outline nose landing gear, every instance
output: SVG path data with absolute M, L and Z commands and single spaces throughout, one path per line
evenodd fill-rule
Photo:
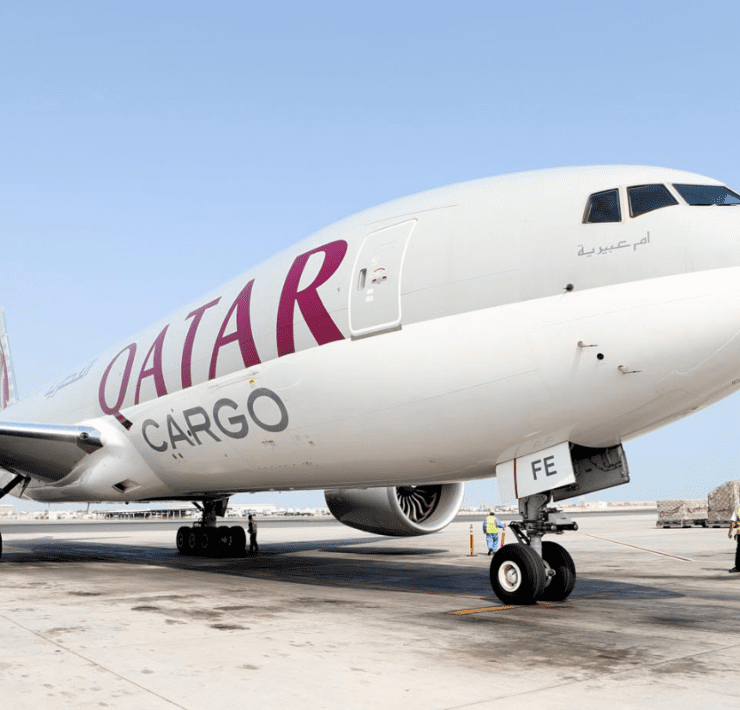
M 494 592 L 501 601 L 507 604 L 531 605 L 539 601 L 561 601 L 568 597 L 573 590 L 576 580 L 575 564 L 566 549 L 556 543 L 542 540 L 543 535 L 547 533 L 561 534 L 566 530 L 577 530 L 577 524 L 554 509 L 546 508 L 551 499 L 549 494 L 536 494 L 520 500 L 519 505 L 523 521 L 512 521 L 509 525 L 518 540 L 517 544 L 503 546 L 493 556 L 490 569 L 490 580 Z

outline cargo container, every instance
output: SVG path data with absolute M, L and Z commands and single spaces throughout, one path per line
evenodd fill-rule
M 724 527 L 729 525 L 733 512 L 737 510 L 740 503 L 740 481 L 731 481 L 717 487 L 708 494 L 708 523 L 713 527 Z
M 703 499 L 677 499 L 657 501 L 658 517 L 657 526 L 666 528 L 673 527 L 689 527 L 696 526 L 707 527 L 708 521 L 708 501 Z

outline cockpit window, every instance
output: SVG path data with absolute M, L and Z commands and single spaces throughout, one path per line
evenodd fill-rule
M 628 193 L 630 205 L 630 212 L 632 217 L 636 217 L 642 214 L 667 206 L 678 204 L 677 200 L 671 195 L 665 185 L 661 184 L 646 185 L 638 186 L 628 188 Z
M 589 198 L 584 217 L 584 223 L 621 222 L 621 216 L 618 191 L 615 189 L 592 194 Z
M 674 184 L 675 188 L 686 202 L 691 205 L 729 205 L 740 204 L 740 196 L 726 187 L 722 186 L 706 185 Z

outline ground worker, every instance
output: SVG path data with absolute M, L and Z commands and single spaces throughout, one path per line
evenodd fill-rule
M 731 538 L 734 530 L 737 545 L 735 555 L 735 566 L 728 571 L 731 573 L 736 573 L 740 572 L 740 505 L 739 507 L 735 510 L 731 519 L 730 526 L 728 533 L 728 537 Z
M 257 554 L 259 551 L 257 540 L 257 521 L 252 518 L 254 517 L 250 514 L 248 517 L 249 548 L 249 554 Z
M 497 519 L 493 511 L 489 511 L 487 518 L 483 522 L 483 532 L 486 533 L 486 540 L 488 548 L 488 555 L 493 555 L 499 547 L 499 530 L 504 530 L 506 525 Z

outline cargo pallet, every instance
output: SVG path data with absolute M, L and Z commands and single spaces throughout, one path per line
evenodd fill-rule
M 708 523 L 707 519 L 683 519 L 681 520 L 658 520 L 656 524 L 657 527 L 668 528 L 680 528 L 701 527 L 705 528 L 708 527 Z

